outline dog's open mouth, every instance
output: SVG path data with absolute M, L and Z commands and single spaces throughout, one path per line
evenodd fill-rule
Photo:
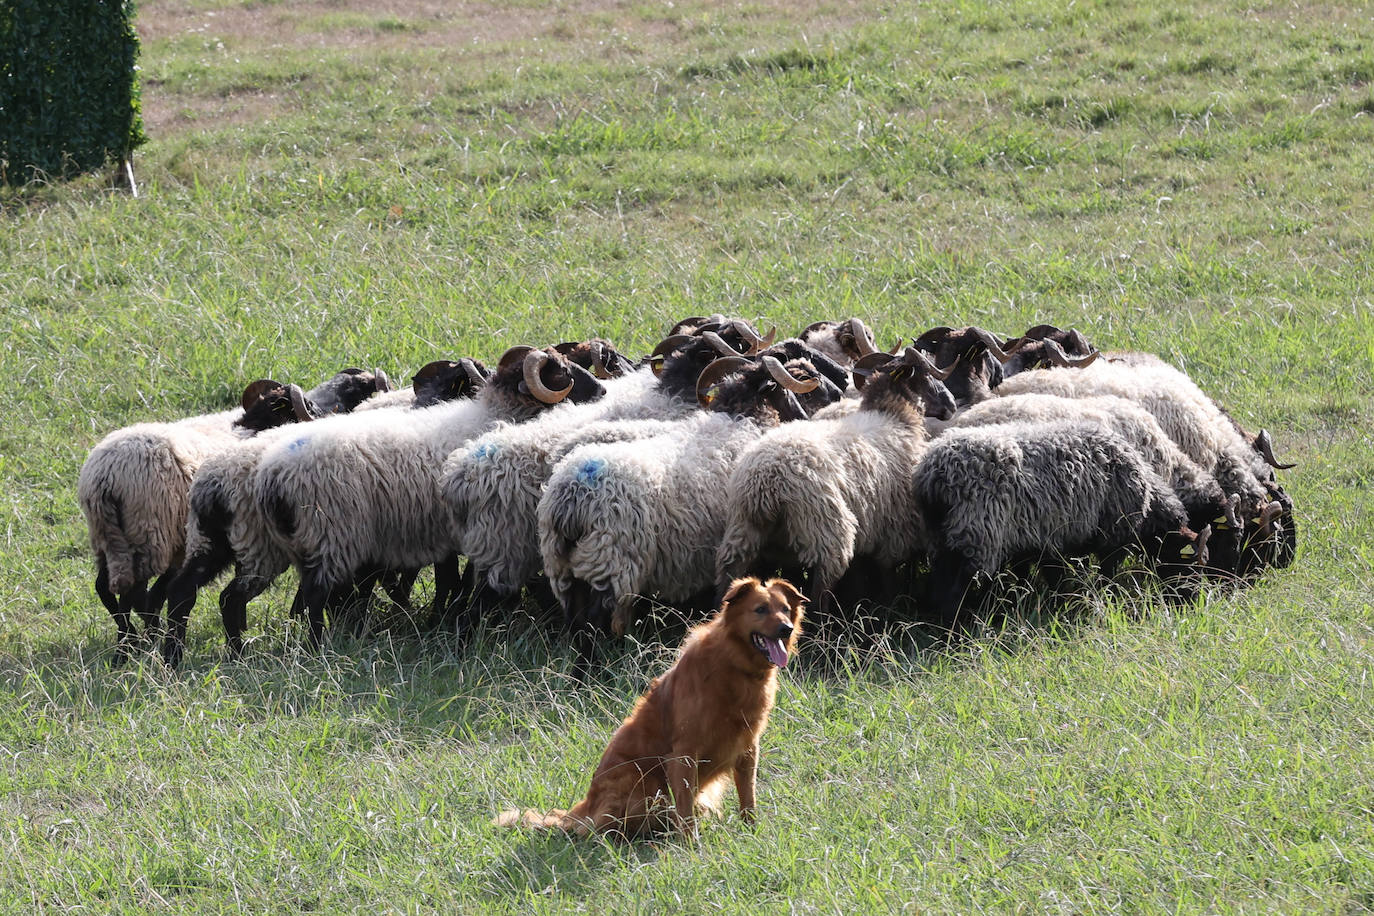
M 765 637 L 756 632 L 751 634 L 751 639 L 754 646 L 769 659 L 771 663 L 780 668 L 785 667 L 790 657 L 782 639 L 775 637 Z

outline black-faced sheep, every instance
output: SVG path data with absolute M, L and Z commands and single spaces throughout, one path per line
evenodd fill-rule
M 312 644 L 322 637 L 325 605 L 332 590 L 348 587 L 356 578 L 381 570 L 412 569 L 444 561 L 454 550 L 437 484 L 443 461 L 451 452 L 498 421 L 523 422 L 564 401 L 580 402 L 600 398 L 606 390 L 590 373 L 551 348 L 516 347 L 508 350 L 476 400 L 452 401 L 416 411 L 384 411 L 337 420 L 270 447 L 251 474 L 253 496 L 279 542 L 286 548 L 301 575 L 301 604 L 308 617 Z
M 1102 360 L 1080 371 L 1042 369 L 1025 372 L 1005 381 L 998 391 L 999 395 L 1039 393 L 1076 398 L 1109 395 L 1130 399 L 1151 413 L 1182 451 L 1212 473 L 1225 492 L 1239 494 L 1245 544 L 1236 572 L 1243 575 L 1265 562 L 1283 566 L 1291 561 L 1296 542 L 1291 502 L 1282 497 L 1271 467 L 1255 442 L 1246 439 L 1236 425 L 1186 374 L 1162 362 L 1121 363 Z
M 728 520 L 717 550 L 717 581 L 720 586 L 739 576 L 800 566 L 808 576 L 808 597 L 819 612 L 830 603 L 831 590 L 857 557 L 872 557 L 883 569 L 892 570 L 915 552 L 922 538 L 911 494 L 910 477 L 926 445 L 925 416 L 949 417 L 955 411 L 955 401 L 942 382 L 949 372 L 936 369 L 924 353 L 908 347 L 901 356 L 875 355 L 861 361 L 860 372 L 872 365 L 858 409 L 842 417 L 771 430 L 749 446 L 729 475 Z
M 1138 548 L 1154 559 L 1178 570 L 1187 567 L 1190 557 L 1204 559 L 1208 530 L 1197 534 L 1186 526 L 1186 512 L 1173 490 L 1122 437 L 1091 422 L 1059 421 L 1048 423 L 1018 423 L 950 431 L 930 444 L 913 477 L 916 505 L 930 537 L 929 609 L 942 624 L 952 625 L 967 589 L 980 577 L 994 576 L 1006 566 L 1042 559 L 1097 555 L 1109 571 L 1126 551 Z
M 1209 558 L 1205 567 L 1208 572 L 1234 576 L 1241 551 L 1241 525 L 1238 518 L 1239 495 L 1225 493 L 1210 471 L 1197 464 L 1172 441 L 1150 413 L 1132 401 L 1118 397 L 1063 398 L 1051 395 L 1026 394 L 997 397 L 973 406 L 960 413 L 950 425 L 954 429 L 982 427 L 1013 423 L 1073 421 L 1093 422 L 1122 436 L 1172 488 L 1186 509 L 1188 526 L 1197 532 L 1210 525 L 1212 532 L 1207 545 Z
M 97 568 L 95 587 L 98 597 L 113 617 L 118 631 L 116 663 L 124 660 L 137 637 L 131 615 L 138 613 L 150 638 L 161 630 L 160 608 L 168 584 L 183 560 L 190 485 L 199 466 L 216 451 L 233 445 L 262 429 L 310 417 L 307 399 L 320 414 L 350 409 L 377 390 L 379 378 L 360 370 L 345 370 L 308 393 L 267 380 L 248 386 L 239 408 L 173 422 L 143 422 L 112 432 L 92 449 L 80 471 L 77 489 L 78 500 L 86 519 Z M 158 580 L 150 592 L 147 584 L 156 576 Z
M 219 595 L 219 604 L 230 656 L 241 653 L 247 603 L 262 592 L 291 565 L 288 553 L 270 534 L 267 524 L 248 490 L 249 475 L 269 447 L 298 431 L 279 427 L 216 453 L 202 463 L 190 488 L 185 561 L 168 588 L 168 624 L 163 646 L 164 660 L 174 668 L 181 661 L 188 618 L 195 605 L 198 590 L 220 575 L 231 563 L 235 574 Z M 425 408 L 443 401 L 474 397 L 490 373 L 478 360 L 433 361 L 416 373 L 409 388 L 381 394 L 363 403 L 372 410 Z

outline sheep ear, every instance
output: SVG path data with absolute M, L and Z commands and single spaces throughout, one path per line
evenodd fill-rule
M 241 405 L 244 410 L 248 410 L 272 390 L 283 388 L 282 384 L 274 380 L 268 379 L 261 379 L 249 384 L 244 390 L 241 401 Z

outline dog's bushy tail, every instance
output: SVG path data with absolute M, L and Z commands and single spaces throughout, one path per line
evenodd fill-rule
M 586 826 L 576 819 L 569 817 L 569 813 L 562 809 L 554 809 L 545 814 L 529 809 L 513 809 L 500 812 L 491 822 L 493 826 L 534 830 L 560 830 L 584 836 L 587 832 Z

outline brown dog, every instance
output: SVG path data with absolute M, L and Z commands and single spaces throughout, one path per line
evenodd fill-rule
M 497 825 L 560 829 L 583 836 L 601 830 L 632 837 L 674 828 L 694 834 L 696 809 L 715 810 L 727 778 L 733 775 L 743 818 L 752 822 L 755 803 L 755 782 L 760 739 L 775 699 L 777 669 L 785 665 L 800 633 L 805 597 L 786 580 L 735 579 L 714 618 L 690 631 L 672 668 L 654 681 L 613 736 L 598 765 L 585 798 L 568 811 L 556 810 L 546 815 L 513 809 L 502 813 L 492 822 Z

